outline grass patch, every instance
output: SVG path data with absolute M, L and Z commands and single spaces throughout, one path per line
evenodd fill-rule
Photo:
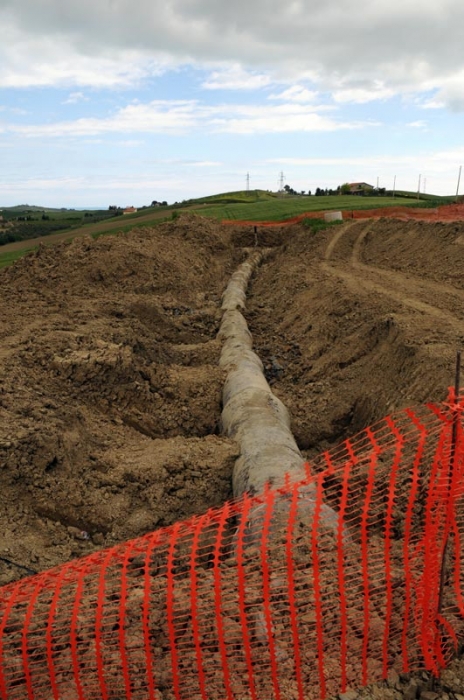
M 0 268 L 6 267 L 14 263 L 18 259 L 22 257 L 28 253 L 37 249 L 35 248 L 30 248 L 25 250 L 13 251 L 4 253 L 0 253 Z
M 302 225 L 313 233 L 333 227 L 336 227 L 343 224 L 344 222 L 339 220 L 327 222 L 323 219 L 311 219 L 307 218 L 302 220 Z

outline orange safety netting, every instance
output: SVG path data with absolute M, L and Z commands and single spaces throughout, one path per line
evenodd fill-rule
M 464 400 L 404 411 L 387 418 L 308 465 L 308 479 L 276 489 L 232 503 L 132 541 L 0 588 L 0 697 L 5 699 L 66 700 L 115 699 L 152 700 L 305 700 L 323 697 L 386 677 L 390 668 L 402 673 L 423 668 L 436 673 L 448 663 L 464 632 L 464 567 L 461 554 L 464 535 L 464 442 L 461 422 Z M 446 543 L 449 539 L 442 599 L 440 603 L 440 581 Z

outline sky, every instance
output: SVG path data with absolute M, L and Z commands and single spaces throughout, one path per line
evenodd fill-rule
M 337 187 L 341 183 L 362 181 L 389 188 L 418 190 L 436 194 L 456 194 L 459 166 L 464 163 L 464 3 L 460 0 L 278 0 L 0 0 L 0 207 L 26 203 L 54 207 L 148 206 L 153 200 L 173 202 L 200 196 L 246 188 L 248 173 L 250 189 L 277 189 L 281 180 L 298 191 Z

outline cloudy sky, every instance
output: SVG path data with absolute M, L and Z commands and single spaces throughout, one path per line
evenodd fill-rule
M 150 204 L 153 199 L 175 201 L 202 195 L 245 188 L 248 172 L 251 188 L 276 189 L 282 172 L 286 183 L 299 190 L 333 187 L 346 181 L 363 181 L 391 188 L 396 175 L 397 188 L 417 190 L 419 174 L 427 192 L 446 194 L 455 193 L 459 166 L 464 163 L 464 3 L 460 0 L 241 0 L 0 0 L 0 207 L 22 203 L 52 206 L 100 207 Z

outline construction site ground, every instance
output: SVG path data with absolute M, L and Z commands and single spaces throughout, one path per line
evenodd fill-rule
M 464 344 L 464 223 L 376 218 L 349 221 L 314 234 L 301 224 L 278 227 L 226 226 L 186 213 L 172 223 L 93 241 L 88 236 L 33 252 L 0 272 L 1 309 L 0 335 L 0 558 L 0 584 L 4 584 L 220 505 L 231 496 L 231 476 L 238 445 L 220 434 L 222 372 L 218 365 L 220 346 L 216 336 L 221 316 L 220 299 L 230 274 L 245 257 L 246 246 L 273 248 L 252 282 L 247 303 L 247 320 L 272 389 L 290 410 L 296 442 L 310 462 L 312 457 L 396 409 L 431 401 L 443 402 L 452 383 L 456 350 Z M 377 687 L 360 691 L 360 697 L 411 698 L 432 690 L 427 676 L 418 678 L 415 691 L 409 678 L 395 677 Z M 435 690 L 440 698 L 464 697 L 464 664 L 455 661 Z

